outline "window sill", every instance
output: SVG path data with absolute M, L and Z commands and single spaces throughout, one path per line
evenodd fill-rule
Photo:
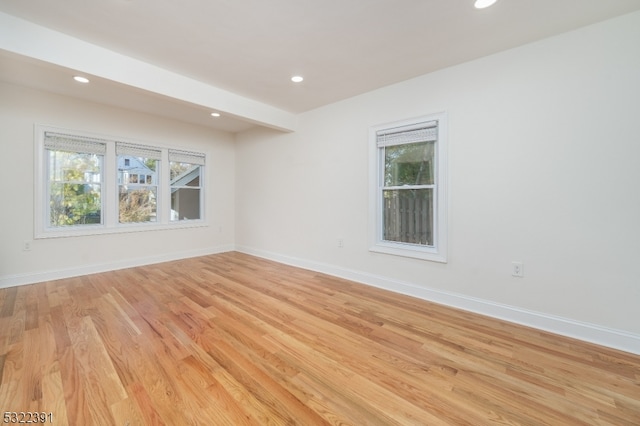
M 208 222 L 201 220 L 191 220 L 187 221 L 183 221 L 167 224 L 157 224 L 153 223 L 145 224 L 126 224 L 115 227 L 106 227 L 103 225 L 87 225 L 81 229 L 75 228 L 52 228 L 37 232 L 34 239 L 41 239 L 75 237 L 115 234 L 154 231 L 183 229 L 208 227 Z
M 380 242 L 370 247 L 369 251 L 373 252 L 393 255 L 443 263 L 447 263 L 447 259 L 445 255 L 437 251 L 437 249 L 432 247 L 419 247 L 408 244 Z

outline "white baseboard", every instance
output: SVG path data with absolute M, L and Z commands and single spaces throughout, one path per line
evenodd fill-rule
M 71 268 L 39 272 L 5 276 L 0 276 L 0 288 L 4 288 L 73 277 L 116 270 L 165 262 L 207 255 L 231 251 L 235 250 L 233 245 L 223 245 L 204 249 L 184 251 L 155 256 L 127 259 L 115 262 L 101 264 L 87 265 Z
M 472 297 L 424 287 L 390 278 L 322 263 L 243 246 L 235 246 L 236 251 L 290 265 L 346 279 L 437 303 L 538 329 L 635 354 L 640 355 L 640 335 L 620 330 L 613 329 L 602 326 L 529 310 Z

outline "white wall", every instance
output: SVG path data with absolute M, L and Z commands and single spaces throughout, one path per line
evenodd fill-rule
M 234 240 L 234 197 L 235 157 L 233 136 L 226 133 L 134 112 L 96 104 L 0 82 L 0 180 L 2 184 L 2 203 L 0 209 L 0 287 L 166 260 L 232 249 Z M 209 221 L 209 227 L 177 230 L 150 231 L 133 233 L 34 240 L 34 123 L 119 137 L 178 148 L 182 147 L 208 153 L 206 213 Z M 31 241 L 31 251 L 22 251 L 24 241 Z
M 640 12 L 427 75 L 302 114 L 297 132 L 286 135 L 267 130 L 250 131 L 237 136 L 236 243 L 240 250 L 530 324 L 640 353 L 640 280 L 637 267 L 640 256 L 640 139 Z M 450 237 L 448 265 L 368 252 L 368 130 L 370 126 L 447 110 L 449 117 L 450 191 Z M 524 261 L 525 278 L 511 277 L 511 261 Z M 337 248 L 337 238 L 344 238 L 344 248 Z

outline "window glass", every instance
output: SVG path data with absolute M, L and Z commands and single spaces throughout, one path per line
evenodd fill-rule
M 175 221 L 184 220 L 192 220 L 201 218 L 201 188 L 200 183 L 202 165 L 174 161 L 170 161 L 170 168 L 171 200 L 171 220 Z
M 102 169 L 103 155 L 53 150 L 46 150 L 48 155 L 49 183 L 48 189 L 49 201 L 49 227 L 55 227 L 94 224 L 102 224 Z
M 129 155 L 118 155 L 117 161 L 118 165 L 119 199 L 118 203 L 119 223 L 132 223 L 155 222 L 157 219 L 158 180 L 159 160 L 154 158 Z
M 381 146 L 380 151 L 384 153 L 382 198 L 382 241 L 388 241 L 429 246 L 433 246 L 433 215 L 434 205 L 433 201 L 434 181 L 434 151 L 435 141 L 423 141 L 419 142 Z
M 384 186 L 421 185 L 429 185 L 434 183 L 434 146 L 435 142 L 421 142 L 415 143 L 391 146 L 385 147 L 384 180 Z
M 397 242 L 433 246 L 433 212 L 434 208 L 433 199 L 433 189 L 399 189 L 383 191 L 383 240 Z

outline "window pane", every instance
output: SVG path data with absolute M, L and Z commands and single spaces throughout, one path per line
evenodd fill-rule
M 59 151 L 47 151 L 49 154 L 49 181 L 90 182 L 101 183 L 101 170 L 102 156 L 94 154 L 75 153 Z
M 102 155 L 47 150 L 49 158 L 49 226 L 55 227 L 102 223 L 101 212 L 101 169 Z
M 137 157 L 126 155 L 118 156 L 118 180 L 119 184 L 149 184 L 157 185 L 157 173 L 159 162 L 158 160 L 141 157 Z
M 198 168 L 197 171 L 197 175 L 193 176 L 195 177 L 184 184 L 186 184 L 186 186 L 195 187 L 200 187 L 200 175 L 199 177 L 200 168 Z
M 384 186 L 421 185 L 429 185 L 434 183 L 434 148 L 435 142 L 420 142 L 416 143 L 390 146 L 384 148 L 385 155 L 384 172 Z
M 192 182 L 195 177 L 199 178 L 200 174 L 200 170 L 201 166 L 188 163 L 174 162 L 170 162 L 170 180 L 172 186 L 194 186 L 189 183 Z M 199 185 L 199 179 L 198 182 Z
M 143 187 L 129 187 L 122 185 L 119 189 L 119 223 L 154 222 L 157 220 L 157 189 L 155 186 Z
M 97 184 L 57 183 L 52 183 L 50 187 L 50 226 L 66 226 L 90 224 L 101 224 L 101 185 Z
M 157 222 L 157 187 L 158 177 L 157 172 L 159 164 L 159 160 L 152 158 L 143 157 L 132 155 L 120 155 L 117 157 L 118 169 L 119 195 L 119 223 L 128 223 Z M 134 146 L 126 146 L 130 149 Z
M 171 201 L 171 220 L 192 220 L 201 218 L 200 211 L 200 188 L 194 188 L 184 187 L 182 188 L 172 188 Z
M 433 189 L 415 189 L 383 190 L 383 240 L 397 242 L 416 244 L 428 246 L 433 246 L 434 242 L 433 237 Z
M 200 190 L 202 166 L 200 165 L 181 162 L 170 162 L 171 190 L 171 220 L 175 221 L 180 220 L 188 220 L 201 219 L 201 188 Z

